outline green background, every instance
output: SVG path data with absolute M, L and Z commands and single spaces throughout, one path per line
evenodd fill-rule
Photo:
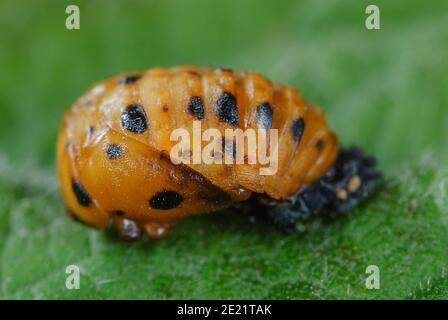
M 266 1 L 255 0 L 199 1 L 177 0 L 149 1 L 29 1 L 1 0 L 0 5 L 0 298 L 270 298 L 305 299 L 448 298 L 448 169 L 448 1 Z M 54 168 L 54 147 L 61 116 L 74 100 L 95 81 L 126 70 L 175 65 L 185 63 L 257 70 L 273 80 L 295 85 L 307 99 L 321 105 L 344 145 L 358 144 L 377 156 L 386 179 L 377 194 L 351 214 L 334 221 L 311 220 L 301 225 L 296 235 L 284 236 L 265 223 L 229 211 L 187 219 L 175 228 L 171 237 L 161 242 L 144 241 L 134 244 L 123 243 L 111 232 L 99 232 L 68 221 L 58 194 Z M 65 28 L 65 6 L 78 3 L 81 11 L 81 30 L 70 31 Z M 381 9 L 381 30 L 368 30 L 364 27 L 366 6 L 374 2 Z M 65 266 L 76 263 L 81 269 L 81 290 L 65 289 Z M 365 289 L 365 268 L 371 264 L 377 265 L 381 272 L 381 290 Z

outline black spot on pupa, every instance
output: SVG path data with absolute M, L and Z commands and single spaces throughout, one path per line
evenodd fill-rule
M 216 106 L 217 115 L 220 121 L 228 123 L 237 127 L 238 123 L 238 112 L 237 103 L 236 99 L 234 95 L 228 92 L 225 92 L 217 99 Z
M 145 112 L 142 106 L 138 104 L 131 104 L 124 110 L 121 116 L 121 124 L 125 129 L 134 133 L 142 133 L 146 131 L 148 126 L 147 121 L 147 117 Z
M 291 128 L 294 139 L 295 142 L 299 143 L 303 135 L 304 130 L 305 126 L 304 120 L 302 118 L 298 118 L 293 121 Z
M 111 144 L 109 145 L 108 146 L 106 152 L 109 159 L 112 160 L 116 159 L 122 155 L 123 153 L 123 149 L 120 145 L 116 144 Z
M 141 75 L 137 75 L 137 74 L 135 75 L 128 75 L 121 78 L 120 77 L 119 83 L 122 84 L 130 84 L 135 82 L 141 78 Z
M 193 96 L 190 100 L 188 104 L 188 108 L 190 113 L 195 116 L 198 120 L 202 120 L 204 117 L 204 107 L 202 98 L 198 96 Z
M 157 193 L 149 200 L 149 204 L 152 208 L 162 210 L 169 210 L 178 207 L 181 203 L 183 201 L 183 197 L 178 193 L 174 191 L 162 191 Z
M 75 180 L 76 179 L 72 179 L 72 189 L 78 202 L 81 206 L 88 207 L 92 202 L 91 198 L 89 194 L 84 187 L 80 182 Z
M 273 111 L 272 108 L 268 102 L 264 102 L 257 106 L 256 112 L 256 116 L 257 122 L 260 128 L 264 129 L 268 129 L 272 128 L 273 115 Z
M 322 151 L 323 150 L 325 146 L 325 142 L 321 139 L 319 139 L 316 143 L 315 145 L 318 151 Z
M 125 216 L 125 212 L 121 210 L 117 210 L 113 212 L 113 215 L 119 217 L 123 217 Z
M 169 110 L 169 109 L 168 105 L 164 104 L 162 107 L 162 109 L 164 112 L 168 112 Z

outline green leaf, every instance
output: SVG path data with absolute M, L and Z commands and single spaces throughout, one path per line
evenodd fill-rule
M 333 221 L 315 219 L 304 224 L 297 234 L 286 236 L 275 231 L 263 221 L 252 222 L 248 217 L 229 212 L 216 213 L 189 219 L 177 226 L 172 236 L 166 240 L 154 243 L 147 241 L 131 245 L 120 240 L 111 232 L 106 233 L 90 230 L 67 219 L 54 188 L 55 180 L 47 181 L 44 187 L 7 175 L 13 171 L 2 168 L 1 193 L 4 205 L 2 212 L 3 242 L 1 261 L 1 280 L 3 297 L 15 298 L 306 298 L 405 298 L 446 297 L 446 248 L 448 233 L 448 200 L 447 193 L 448 171 L 434 161 L 432 155 L 427 155 L 418 163 L 387 174 L 388 180 L 372 200 L 349 215 Z M 67 290 L 65 286 L 65 267 L 72 263 L 81 268 L 81 290 Z M 381 289 L 372 291 L 365 288 L 366 266 L 374 264 L 381 269 Z M 47 175 L 27 169 L 28 175 L 39 180 Z
M 71 1 L 48 2 L 40 6 L 10 0 L 0 3 L 0 29 L 9 31 L 0 38 L 0 266 L 0 299 L 119 299 L 174 298 L 373 299 L 377 298 L 448 299 L 448 166 L 448 91 L 448 40 L 448 3 L 413 1 L 376 1 L 381 10 L 381 30 L 369 31 L 364 28 L 365 8 L 369 2 L 358 1 L 345 6 L 341 1 L 268 1 L 260 7 L 258 0 L 210 2 L 205 0 L 158 2 L 115 1 L 111 3 L 80 1 L 81 30 L 69 31 L 64 28 L 65 8 Z M 377 157 L 385 178 L 377 193 L 351 213 L 335 219 L 313 219 L 300 225 L 296 234 L 284 236 L 262 220 L 227 211 L 190 218 L 178 224 L 169 238 L 159 242 L 144 241 L 132 244 L 121 242 L 113 231 L 101 232 L 77 224 L 66 217 L 58 191 L 54 169 L 54 146 L 62 113 L 79 94 L 94 81 L 128 69 L 143 69 L 157 65 L 173 65 L 183 63 L 224 66 L 261 71 L 273 80 L 294 84 L 306 98 L 322 106 L 344 145 L 359 144 Z M 80 290 L 69 290 L 65 287 L 66 265 L 79 265 L 81 272 Z M 366 269 L 369 265 L 380 267 L 380 290 L 365 289 Z

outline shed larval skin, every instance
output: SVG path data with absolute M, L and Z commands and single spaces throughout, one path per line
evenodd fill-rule
M 57 166 L 61 193 L 69 214 L 88 225 L 98 228 L 105 228 L 111 218 L 125 239 L 138 238 L 144 231 L 153 240 L 165 237 L 173 225 L 181 219 L 191 215 L 214 211 L 248 199 L 254 194 L 263 194 L 274 200 L 287 199 L 307 185 L 320 178 L 332 165 L 338 155 L 338 141 L 336 135 L 328 128 L 324 115 L 318 108 L 307 103 L 295 89 L 287 85 L 273 83 L 258 73 L 225 69 L 200 68 L 193 66 L 180 66 L 167 69 L 156 68 L 141 72 L 127 72 L 97 83 L 74 103 L 63 119 L 57 145 Z M 224 129 L 278 129 L 278 171 L 273 175 L 259 175 L 260 164 L 172 164 L 169 154 L 176 141 L 170 141 L 171 132 L 178 128 L 185 128 L 193 138 L 193 120 L 201 121 L 202 131 L 214 127 L 224 135 Z

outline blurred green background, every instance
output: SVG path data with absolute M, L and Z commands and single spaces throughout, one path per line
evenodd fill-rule
M 0 0 L 0 298 L 337 298 L 448 298 L 447 262 L 448 226 L 447 173 L 448 144 L 448 1 L 262 1 L 258 0 L 72 1 L 24 1 Z M 326 110 L 331 124 L 345 145 L 358 144 L 377 156 L 387 180 L 376 196 L 349 216 L 330 222 L 317 219 L 303 224 L 297 234 L 284 236 L 263 223 L 227 212 L 189 219 L 177 226 L 169 239 L 158 243 L 146 241 L 131 245 L 120 242 L 113 233 L 102 233 L 79 226 L 66 218 L 58 193 L 54 170 L 54 149 L 59 123 L 63 113 L 78 96 L 94 82 L 126 70 L 185 64 L 220 66 L 260 71 L 272 80 L 295 85 L 307 99 L 316 103 Z M 68 263 L 80 265 L 82 273 L 81 290 L 66 290 L 65 285 L 65 267 Z M 370 264 L 379 265 L 381 272 L 381 290 L 367 290 L 364 285 L 365 268 Z M 65 29 L 65 7 L 77 3 L 81 12 L 81 30 Z M 381 30 L 366 30 L 365 7 L 373 3 L 381 9 Z

